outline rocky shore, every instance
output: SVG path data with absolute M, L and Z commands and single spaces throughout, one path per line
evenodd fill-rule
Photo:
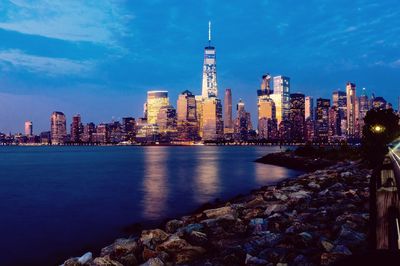
M 90 252 L 78 258 L 71 258 L 64 262 L 65 266 L 91 265 L 102 266 L 139 265 L 159 266 L 164 265 L 285 265 L 330 265 L 352 255 L 365 252 L 367 245 L 369 210 L 369 180 L 371 172 L 363 167 L 361 162 L 347 161 L 299 176 L 297 179 L 290 179 L 273 186 L 264 187 L 249 194 L 226 203 L 191 215 L 168 221 L 163 228 L 142 231 L 138 237 L 118 239 L 112 244 L 102 249 L 100 255 L 94 258 Z
M 278 153 L 271 153 L 264 156 L 254 161 L 256 162 L 275 165 L 295 169 L 305 171 L 307 172 L 325 168 L 332 165 L 336 163 L 335 161 L 322 158 L 311 158 L 307 157 L 297 156 L 292 152 L 282 152 Z

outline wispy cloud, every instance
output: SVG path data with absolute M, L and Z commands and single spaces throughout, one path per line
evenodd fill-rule
M 6 30 L 19 32 L 25 34 L 36 35 L 69 41 L 78 41 L 91 42 L 113 47 L 118 47 L 118 37 L 124 36 L 128 34 L 126 23 L 134 17 L 127 13 L 121 6 L 123 2 L 110 0 L 95 1 L 61 0 L 41 0 L 37 1 L 21 0 L 10 0 L 0 17 L 0 28 Z
M 76 75 L 81 76 L 86 74 L 93 70 L 95 64 L 91 61 L 82 61 L 72 60 L 64 58 L 55 58 L 32 55 L 27 54 L 20 50 L 13 49 L 7 50 L 0 51 L 0 67 L 3 69 L 12 67 L 25 70 L 25 71 L 44 74 L 49 76 L 68 75 Z

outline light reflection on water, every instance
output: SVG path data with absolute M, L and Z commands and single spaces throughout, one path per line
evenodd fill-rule
M 160 219 L 162 215 L 162 211 L 167 206 L 165 206 L 169 190 L 167 176 L 168 178 L 167 165 L 167 160 L 169 151 L 168 147 L 149 147 L 146 149 L 144 149 L 145 159 L 145 166 L 143 184 L 144 193 L 143 198 L 143 217 L 150 219 Z
M 252 161 L 265 154 L 266 149 L 261 147 L 219 147 L 215 146 L 178 148 L 162 146 L 143 147 L 144 161 L 141 204 L 142 208 L 142 217 L 146 220 L 160 220 L 173 213 L 174 208 L 184 209 L 183 207 L 190 203 L 198 205 L 212 201 L 218 198 L 232 196 L 242 192 L 246 189 L 250 190 L 262 186 L 280 181 L 293 175 L 293 171 L 280 167 L 256 163 Z
M 218 147 L 213 147 L 206 151 L 198 150 L 197 154 L 197 164 L 194 177 L 193 176 L 195 186 L 194 191 L 193 199 L 198 203 L 202 203 L 210 201 L 215 198 L 220 189 L 219 170 L 219 153 L 214 149 L 218 149 Z

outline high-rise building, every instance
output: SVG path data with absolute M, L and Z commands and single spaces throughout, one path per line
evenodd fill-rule
M 83 132 L 83 126 L 81 122 L 81 116 L 78 114 L 73 116 L 71 126 L 71 142 L 76 142 L 74 143 L 80 142 L 81 136 Z
M 329 132 L 329 117 L 330 101 L 331 100 L 327 99 L 318 98 L 317 100 L 316 115 L 316 122 L 315 126 L 316 134 L 315 134 L 318 141 L 323 142 L 328 142 Z
M 332 141 L 339 140 L 341 135 L 341 128 L 340 111 L 338 106 L 337 105 L 333 105 L 329 110 L 329 137 L 330 141 Z
M 271 140 L 276 138 L 277 132 L 276 109 L 274 101 L 270 97 L 273 91 L 270 85 L 271 76 L 268 73 L 262 76 L 261 86 L 259 90 L 257 90 L 258 102 L 257 107 L 258 105 L 258 127 L 257 125 L 258 132 L 258 136 L 260 139 Z
M 157 118 L 157 124 L 159 128 L 160 132 L 165 133 L 172 132 L 176 132 L 177 118 L 176 113 L 176 109 L 171 105 L 167 105 L 169 106 L 164 106 L 159 110 Z
M 258 102 L 257 107 L 258 105 L 258 127 L 257 125 L 259 139 L 272 140 L 277 137 L 277 126 L 276 113 L 276 109 L 274 101 L 269 97 L 273 92 L 270 85 L 271 77 L 268 73 L 262 76 L 261 86 L 259 90 L 257 90 Z
M 273 93 L 273 89 L 272 91 L 270 84 L 271 77 L 268 73 L 262 76 L 262 80 L 261 85 L 259 90 L 257 90 L 257 96 L 259 97 L 264 96 L 268 96 Z
M 178 96 L 177 105 L 177 125 L 178 139 L 184 141 L 190 140 L 194 140 L 198 139 L 198 135 L 197 106 L 196 97 L 189 91 L 187 90 L 183 92 Z
M 289 120 L 291 123 L 291 130 L 290 134 L 291 140 L 295 141 L 296 142 L 303 142 L 305 138 L 304 139 L 305 127 L 305 95 L 300 93 L 294 93 L 290 94 L 290 107 Z
M 305 120 L 314 120 L 314 104 L 313 97 L 311 96 L 306 96 L 305 99 Z
M 364 124 L 364 119 L 366 115 L 370 108 L 370 102 L 365 88 L 363 88 L 360 97 L 358 98 L 359 114 L 358 121 L 358 125 L 360 134 L 360 138 L 361 137 Z
M 227 134 L 232 134 L 234 130 L 232 112 L 232 94 L 231 89 L 227 88 L 225 91 L 224 98 L 224 133 Z
M 356 86 L 354 83 L 348 82 L 346 85 L 347 105 L 347 136 L 350 137 L 355 137 L 356 133 L 356 116 L 357 118 L 356 109 Z
M 64 113 L 56 111 L 52 113 L 51 118 L 51 143 L 54 144 L 64 144 L 66 140 L 67 133 L 66 126 L 66 118 L 64 114 Z
M 218 95 L 217 79 L 216 64 L 216 50 L 214 46 L 211 46 L 211 22 L 209 22 L 209 27 L 208 46 L 205 47 L 204 52 L 203 74 L 202 83 L 202 95 L 203 99 L 213 97 L 217 97 Z
M 197 95 L 195 96 L 196 106 L 196 116 L 197 122 L 198 134 L 202 139 L 203 135 L 203 98 L 201 95 Z
M 202 131 L 203 137 L 202 135 L 203 140 L 210 141 L 214 141 L 220 139 L 223 135 L 223 128 L 222 107 L 221 102 L 218 98 L 213 97 L 207 98 L 203 100 L 202 105 Z
M 93 142 L 92 135 L 94 132 L 95 134 L 96 127 L 94 123 L 89 123 L 85 125 L 84 126 L 83 133 L 81 139 L 82 142 L 89 143 Z
M 126 141 L 133 141 L 136 134 L 136 123 L 135 118 L 131 117 L 123 117 L 122 120 L 122 126 L 123 140 Z
M 338 132 L 339 136 L 345 135 L 347 131 L 347 97 L 346 92 L 342 91 L 339 88 L 338 90 L 333 92 L 332 95 L 332 105 L 333 107 L 337 107 L 337 111 L 339 116 L 340 124 L 340 132 Z
M 194 122 L 197 120 L 196 109 L 196 101 L 195 97 L 190 91 L 186 90 L 185 91 L 181 93 L 178 97 L 177 104 L 177 120 L 180 121 L 187 121 Z
M 277 123 L 280 124 L 283 120 L 288 120 L 290 109 L 290 79 L 289 77 L 281 76 L 277 76 L 273 78 L 274 85 L 273 90 L 273 94 L 270 95 L 271 99 L 274 101 L 276 109 L 276 115 Z
M 148 91 L 147 94 L 147 123 L 150 124 L 156 124 L 157 120 L 157 116 L 161 108 L 165 106 L 168 106 L 169 104 L 168 92 L 166 91 Z
M 245 107 L 245 103 L 240 99 L 237 105 L 237 117 L 235 123 L 235 131 L 238 140 L 247 140 L 248 138 L 249 131 L 252 130 L 251 116 L 249 112 L 246 111 Z
M 96 132 L 92 133 L 92 141 L 96 143 L 99 143 L 104 144 L 109 142 L 109 135 L 110 137 L 109 130 L 109 125 L 105 124 L 106 123 L 102 123 L 96 126 Z
M 110 143 L 119 143 L 123 141 L 124 139 L 124 135 L 122 126 L 120 122 L 118 121 L 113 121 L 107 125 L 108 127 L 108 131 L 109 135 L 108 140 Z
M 275 104 L 272 99 L 268 98 L 267 98 L 260 101 L 259 99 L 258 106 L 258 112 L 259 116 L 258 121 L 258 137 L 261 139 L 269 140 L 273 140 L 277 138 L 277 126 L 276 115 Z
M 28 136 L 28 137 L 33 135 L 33 126 L 32 121 L 26 121 L 24 126 L 25 135 Z

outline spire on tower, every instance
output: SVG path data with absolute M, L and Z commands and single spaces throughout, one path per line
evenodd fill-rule
M 211 21 L 209 21 L 208 24 L 208 40 L 210 46 L 211 38 Z

